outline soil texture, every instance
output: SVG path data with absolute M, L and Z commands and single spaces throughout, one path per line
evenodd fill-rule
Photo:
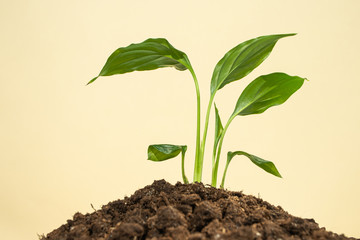
M 72 219 L 46 236 L 42 236 L 40 240 L 150 240 L 203 240 L 207 239 L 220 240 L 240 239 L 253 240 L 267 239 L 271 240 L 326 239 L 353 239 L 327 231 L 323 228 L 319 228 L 318 224 L 312 219 L 304 219 L 290 215 L 279 206 L 274 206 L 259 198 L 238 192 L 233 192 L 206 186 L 200 183 L 188 184 L 178 183 L 174 186 L 164 180 L 159 180 L 144 188 L 136 191 L 133 195 L 122 200 L 113 201 L 90 214 L 76 213 Z

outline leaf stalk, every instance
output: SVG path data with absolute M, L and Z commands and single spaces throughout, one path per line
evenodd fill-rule
M 182 148 L 181 159 L 181 163 L 182 175 L 183 181 L 186 185 L 187 184 L 189 183 L 188 179 L 185 174 L 185 165 L 184 167 L 185 163 L 184 164 L 185 160 L 185 155 L 186 149 Z
M 227 122 L 224 128 L 220 138 L 217 150 L 215 163 L 212 169 L 212 181 L 211 185 L 214 187 L 216 187 L 217 183 L 217 178 L 218 168 L 221 152 L 223 141 L 225 134 L 229 126 L 232 121 L 236 116 L 232 115 Z
M 195 156 L 199 157 L 195 160 L 195 167 L 194 178 L 194 182 L 196 181 L 200 182 L 202 178 L 203 161 L 204 157 L 205 147 L 206 140 L 208 127 L 209 123 L 209 118 L 211 110 L 212 104 L 215 94 L 212 94 L 209 100 L 209 104 L 208 105 L 205 119 L 205 123 L 203 131 L 203 138 L 201 142 L 201 146 L 200 146 L 198 154 Z
M 201 149 L 200 148 L 200 137 L 201 123 L 200 125 L 201 117 L 201 108 L 200 93 L 198 81 L 195 73 L 193 69 L 189 67 L 189 71 L 191 72 L 192 77 L 193 77 L 196 90 L 197 104 L 197 121 L 196 126 L 197 124 L 196 133 L 196 146 L 195 159 L 194 174 L 193 178 L 194 182 L 201 182 L 202 172 L 202 162 L 200 158 Z
M 228 155 L 227 159 L 223 175 L 220 187 L 222 189 L 224 189 L 225 179 L 227 172 L 228 167 L 230 162 L 229 159 L 229 157 Z M 228 154 L 229 155 L 229 152 Z

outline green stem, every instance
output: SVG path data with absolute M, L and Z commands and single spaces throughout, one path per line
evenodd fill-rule
M 195 178 L 194 177 L 194 181 L 201 181 L 202 175 L 203 162 L 205 149 L 205 146 L 207 134 L 210 113 L 213 101 L 215 95 L 213 94 L 210 98 L 208 106 L 205 120 L 205 124 L 203 132 L 203 138 L 201 142 L 200 153 L 199 151 L 198 160 L 199 160 L 195 168 L 199 170 L 199 174 L 198 176 L 199 178 L 195 180 Z
M 182 149 L 182 153 L 181 158 L 182 156 L 181 164 L 182 174 L 183 182 L 186 184 L 190 183 L 189 182 L 185 174 L 185 168 L 184 164 L 185 160 L 185 153 L 184 149 Z
M 236 115 L 232 116 L 231 116 L 227 122 L 224 128 L 220 138 L 218 147 L 216 160 L 212 170 L 212 181 L 211 185 L 214 187 L 216 187 L 217 183 L 217 177 L 219 161 L 220 158 L 223 141 L 225 134 L 229 126 L 232 121 L 236 116 Z
M 202 166 L 200 163 L 200 151 L 201 153 L 200 146 L 200 116 L 201 112 L 200 103 L 200 93 L 199 86 L 195 72 L 191 69 L 189 69 L 191 73 L 194 80 L 196 90 L 197 100 L 197 121 L 196 140 L 196 147 L 195 158 L 194 177 L 194 182 L 201 182 Z
M 221 189 L 225 189 L 224 188 L 225 179 L 227 171 L 230 161 L 228 160 L 227 160 L 223 175 L 220 187 Z

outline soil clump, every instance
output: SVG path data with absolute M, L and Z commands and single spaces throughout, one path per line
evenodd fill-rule
M 111 202 L 94 212 L 89 214 L 76 213 L 70 221 L 39 239 L 44 240 L 182 240 L 228 240 L 237 239 L 256 240 L 267 239 L 271 240 L 330 239 L 336 240 L 353 239 L 327 231 L 323 228 L 319 228 L 318 224 L 312 219 L 304 219 L 290 215 L 279 206 L 274 206 L 259 198 L 239 192 L 228 191 L 206 186 L 201 183 L 187 184 L 179 183 L 172 185 L 164 180 L 159 180 L 150 185 L 136 191 L 132 196 Z

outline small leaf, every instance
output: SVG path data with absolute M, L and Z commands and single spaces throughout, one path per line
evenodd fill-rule
M 155 145 L 150 145 L 148 148 L 148 160 L 155 161 L 162 161 L 173 158 L 180 154 L 181 152 L 185 153 L 187 149 L 187 146 L 174 145 L 166 144 L 159 144 Z
M 282 177 L 275 166 L 271 161 L 268 161 L 254 155 L 252 155 L 242 151 L 237 151 L 235 152 L 228 152 L 227 159 L 228 164 L 229 164 L 233 157 L 237 155 L 242 155 L 248 157 L 253 163 L 267 172 L 273 174 L 273 175 L 281 178 Z
M 215 111 L 215 145 L 217 146 L 219 140 L 223 131 L 223 127 L 219 114 L 218 110 L 215 104 L 214 103 Z
M 217 147 L 223 131 L 223 127 L 219 114 L 218 110 L 215 104 L 214 103 L 215 111 L 215 134 L 214 138 L 213 155 L 213 164 L 214 164 L 216 152 Z
M 232 117 L 237 115 L 241 115 L 258 114 L 263 112 L 269 108 L 273 106 L 279 105 L 283 103 L 295 92 L 301 87 L 305 79 L 297 76 L 290 76 L 284 73 L 272 73 L 272 74 L 260 76 L 250 83 L 244 90 L 240 96 L 238 100 L 234 111 Z
M 187 176 L 186 178 L 184 162 L 185 160 L 185 154 L 187 149 L 187 145 L 178 145 L 162 144 L 158 144 L 156 145 L 150 145 L 148 148 L 148 160 L 155 161 L 157 162 L 162 161 L 173 158 L 182 153 L 181 161 L 181 165 L 182 177 L 185 184 L 189 183 Z
M 246 76 L 264 61 L 268 56 L 271 52 L 277 41 L 282 38 L 295 35 L 296 34 L 279 34 L 277 35 L 273 35 L 263 36 L 246 41 L 238 45 L 225 54 L 225 56 L 219 61 L 215 67 L 212 78 L 211 83 L 211 94 L 214 94 L 218 90 L 222 88 L 227 84 L 240 79 Z
M 108 59 L 98 76 L 92 79 L 88 84 L 92 83 L 94 81 L 100 76 L 107 76 L 126 73 L 134 71 L 139 71 L 152 70 L 165 67 L 174 67 L 178 70 L 182 71 L 188 69 L 193 70 L 186 54 L 176 49 L 164 38 L 159 38 L 157 39 L 148 39 L 141 43 L 133 44 L 126 47 L 120 48 L 113 52 Z

